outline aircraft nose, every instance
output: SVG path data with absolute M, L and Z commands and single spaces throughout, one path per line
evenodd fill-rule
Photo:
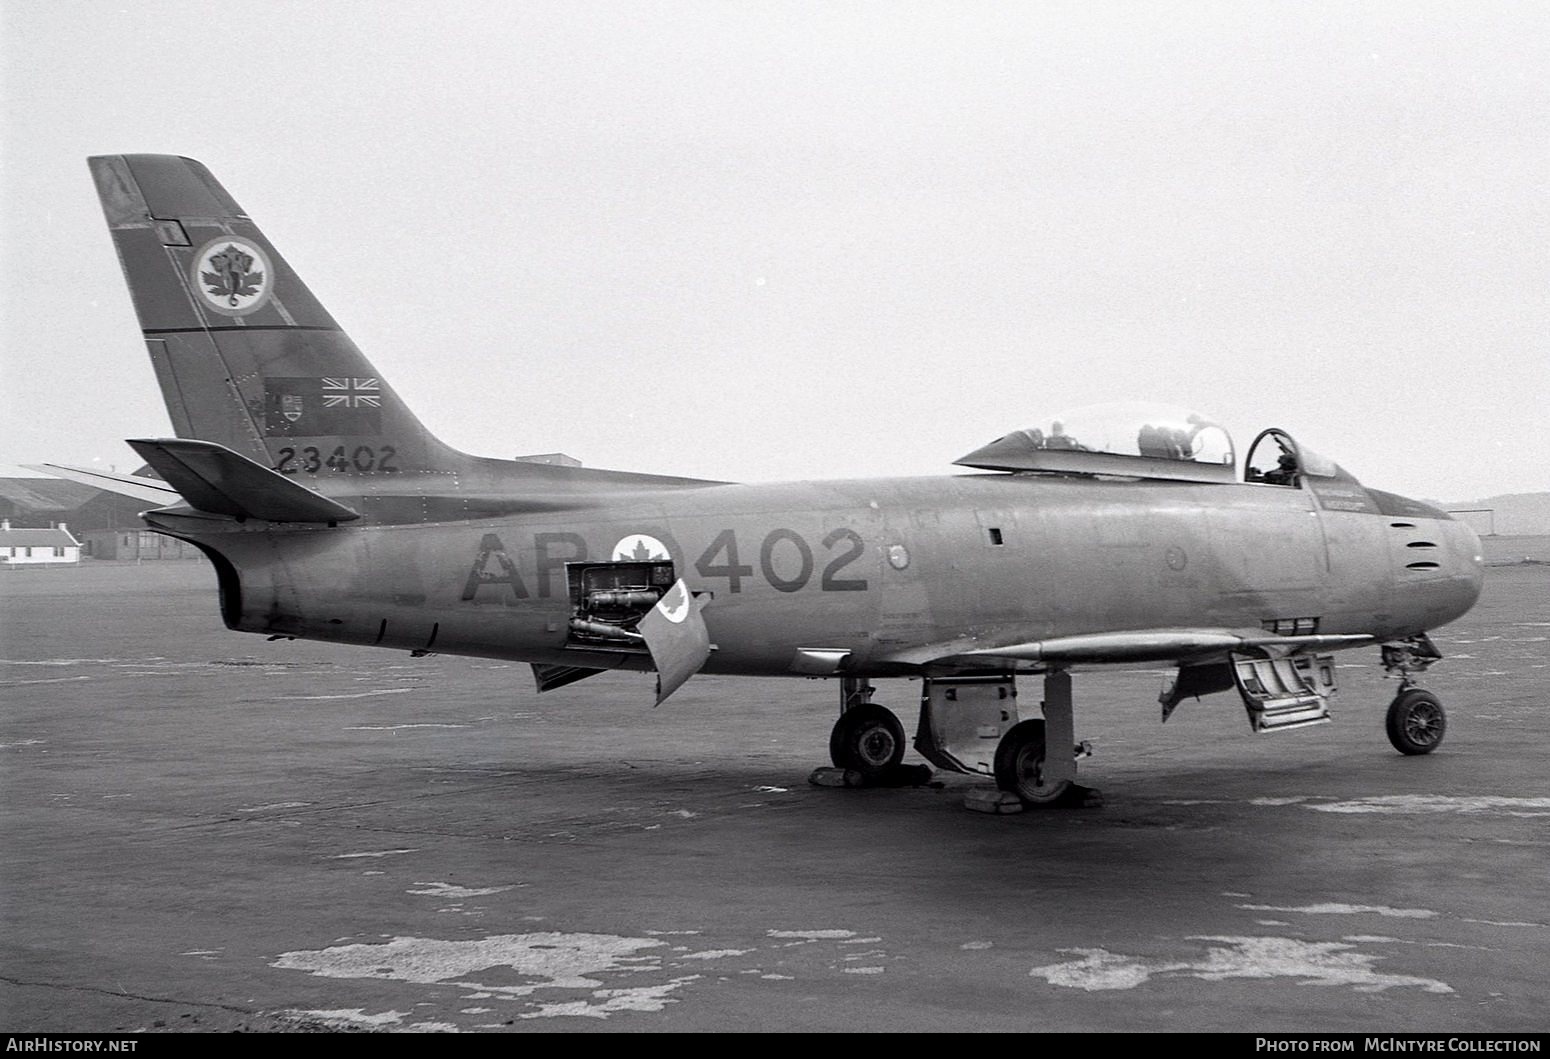
M 1456 521 L 1456 541 L 1455 548 L 1460 560 L 1461 567 L 1468 571 L 1468 580 L 1473 589 L 1473 595 L 1470 601 L 1471 607 L 1478 598 L 1483 587 L 1485 563 L 1483 552 L 1483 545 L 1477 532 L 1467 524 Z
M 1480 538 L 1469 525 L 1418 501 L 1404 500 L 1410 517 L 1392 524 L 1401 533 L 1396 538 L 1396 604 L 1407 625 L 1428 631 L 1457 620 L 1469 611 L 1480 598 L 1484 580 L 1484 558 Z
M 1447 522 L 1446 541 L 1447 554 L 1445 566 L 1449 573 L 1452 616 L 1447 620 L 1453 620 L 1468 612 L 1478 600 L 1483 588 L 1485 566 L 1482 543 L 1476 531 L 1465 523 L 1458 521 Z

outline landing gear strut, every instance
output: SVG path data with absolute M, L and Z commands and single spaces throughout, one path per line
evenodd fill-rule
M 1435 695 L 1416 686 L 1409 675 L 1413 671 L 1423 671 L 1442 657 L 1427 635 L 1422 634 L 1408 640 L 1382 645 L 1383 664 L 1390 675 L 1398 676 L 1401 682 L 1399 692 L 1388 708 L 1385 727 L 1390 742 L 1400 753 L 1411 756 L 1431 753 L 1442 743 L 1446 730 L 1446 714 L 1440 701 Z

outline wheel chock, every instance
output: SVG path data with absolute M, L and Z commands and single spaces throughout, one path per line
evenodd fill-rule
M 964 807 L 972 811 L 990 814 L 1011 814 L 1023 812 L 1028 808 L 1015 794 L 990 788 L 974 788 L 965 795 Z M 1100 790 L 1075 784 L 1056 803 L 1041 808 L 1096 808 L 1103 806 L 1103 798 Z
M 810 784 L 822 787 L 845 788 L 893 788 L 926 786 L 932 779 L 932 770 L 926 765 L 900 765 L 870 778 L 859 771 L 834 767 L 821 767 L 814 770 L 808 778 Z
M 964 807 L 972 811 L 990 814 L 1011 814 L 1024 812 L 1026 807 L 1020 798 L 1015 794 L 992 788 L 976 788 L 969 791 L 964 798 Z
M 835 767 L 821 767 L 814 770 L 808 778 L 809 783 L 815 786 L 834 788 L 858 788 L 866 785 L 861 773 L 855 770 L 843 769 Z
M 1100 790 L 1074 783 L 1068 795 L 1068 803 L 1070 807 L 1079 808 L 1094 808 L 1101 807 L 1104 802 L 1103 796 Z

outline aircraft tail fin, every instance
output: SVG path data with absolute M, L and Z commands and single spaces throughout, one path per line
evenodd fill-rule
M 325 523 L 355 520 L 360 517 L 356 511 L 316 493 L 294 481 L 223 446 L 205 441 L 174 439 L 131 439 L 128 444 L 196 510 L 244 519 L 252 518 L 280 522 Z
M 176 435 L 212 443 L 297 480 L 453 471 L 473 459 L 444 445 L 421 425 L 233 198 L 198 161 L 171 155 L 117 155 L 90 158 L 89 163 Z

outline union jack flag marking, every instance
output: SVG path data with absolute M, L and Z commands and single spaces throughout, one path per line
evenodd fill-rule
M 323 378 L 321 392 L 324 407 L 381 407 L 380 385 L 378 378 Z

